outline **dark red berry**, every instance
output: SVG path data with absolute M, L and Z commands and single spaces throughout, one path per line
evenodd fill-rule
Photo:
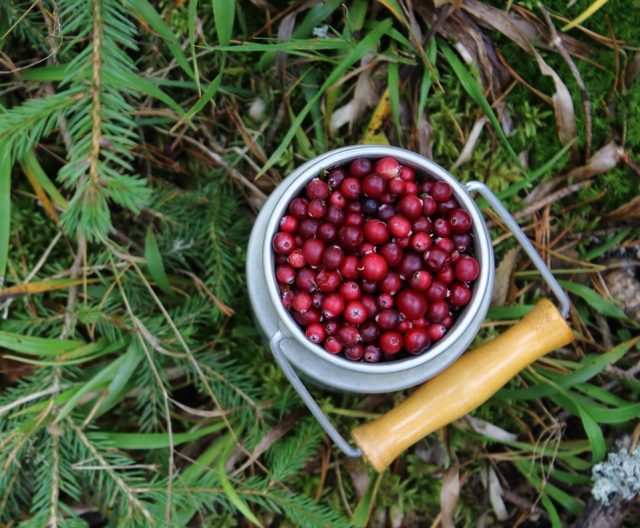
M 324 219 L 325 220 L 334 224 L 334 225 L 339 226 L 343 224 L 345 219 L 345 213 L 343 209 L 334 205 L 330 205 L 328 209 Z
M 331 193 L 329 200 L 329 206 L 337 207 L 337 208 L 341 209 L 345 207 L 347 202 L 343 195 L 337 189 Z
M 340 187 L 340 191 L 346 200 L 355 200 L 359 198 L 361 193 L 361 182 L 358 178 L 352 177 L 348 177 L 341 183 Z
M 348 302 L 353 301 L 360 299 L 361 295 L 361 288 L 356 282 L 352 281 L 348 281 L 341 284 L 339 288 L 338 293 L 342 296 L 344 300 Z
M 463 253 L 472 247 L 473 241 L 472 237 L 468 232 L 463 234 L 454 234 L 452 238 L 456 249 L 461 253 Z
M 414 194 L 407 194 L 398 202 L 397 211 L 405 217 L 410 220 L 416 220 L 422 214 L 422 210 L 423 206 L 422 201 L 419 197 Z
M 421 256 L 417 253 L 408 249 L 404 254 L 400 263 L 398 266 L 398 271 L 406 280 L 415 272 L 423 268 Z
M 379 312 L 375 297 L 370 295 L 366 295 L 361 297 L 360 301 L 362 302 L 366 309 L 367 313 L 369 319 L 375 316 Z
M 409 319 L 413 320 L 422 317 L 427 309 L 427 303 L 424 298 L 423 295 L 411 289 L 405 289 L 398 293 L 396 297 L 396 308 Z
M 329 319 L 331 320 L 326 320 L 324 325 L 326 333 L 329 335 L 334 335 L 337 330 L 339 326 L 338 321 L 335 319 Z
M 360 227 L 364 224 L 365 220 L 361 213 L 348 213 L 345 218 L 345 225 L 351 226 L 355 226 Z
M 318 344 L 322 343 L 325 339 L 326 333 L 325 329 L 323 325 L 319 323 L 311 323 L 305 331 L 306 338 L 313 343 Z
M 327 182 L 330 187 L 334 189 L 338 187 L 345 178 L 346 178 L 347 174 L 345 170 L 341 168 L 337 168 L 330 171 L 327 177 Z
M 413 322 L 407 319 L 403 319 L 398 325 L 396 329 L 399 333 L 403 334 L 413 327 Z
M 292 312 L 292 316 L 297 323 L 302 326 L 305 327 L 311 324 L 320 322 L 321 318 L 321 314 L 319 310 L 318 310 L 312 308 L 304 312 L 300 312 L 296 311 Z
M 430 274 L 425 270 L 418 270 L 412 274 L 409 280 L 409 286 L 414 290 L 423 292 L 429 289 L 432 283 L 432 279 Z
M 401 238 L 402 237 L 408 237 L 411 232 L 411 224 L 407 218 L 397 215 L 390 218 L 387 225 L 390 233 L 395 237 Z
M 443 218 L 437 218 L 433 224 L 433 228 L 435 233 L 440 237 L 448 238 L 451 234 L 451 226 L 449 222 Z
M 288 259 L 288 263 L 293 267 L 297 269 L 302 267 L 306 264 L 302 250 L 303 249 L 297 248 L 289 254 Z
M 325 249 L 322 255 L 322 263 L 326 269 L 333 270 L 337 269 L 341 264 L 344 258 L 344 253 L 341 247 L 334 245 L 335 246 L 330 246 Z
M 319 266 L 323 259 L 323 254 L 325 250 L 325 244 L 319 239 L 313 238 L 305 241 L 302 247 L 302 250 L 305 261 L 307 264 L 313 267 Z
M 306 239 L 313 238 L 317 235 L 319 229 L 320 223 L 317 219 L 309 218 L 304 218 L 299 221 L 298 230 L 298 234 Z
M 422 353 L 430 344 L 430 338 L 428 332 L 423 328 L 412 328 L 406 332 L 403 338 L 403 342 L 405 350 L 412 355 L 416 355 Z
M 451 212 L 455 209 L 459 207 L 458 203 L 454 198 L 450 198 L 450 199 L 437 205 L 436 214 L 442 217 L 448 217 Z
M 465 233 L 470 229 L 472 221 L 471 222 L 471 217 L 468 212 L 460 208 L 456 208 L 450 212 L 449 217 L 449 222 L 451 226 L 452 231 L 457 234 L 461 234 Z
M 349 347 L 354 346 L 360 341 L 360 335 L 358 331 L 354 326 L 347 324 L 339 327 L 336 332 L 336 336 L 341 343 L 345 346 Z
M 399 175 L 401 169 L 401 165 L 394 159 L 389 157 L 385 157 L 378 160 L 375 165 L 375 171 L 386 179 L 389 180 L 394 177 Z
M 478 276 L 480 271 L 478 262 L 475 258 L 468 256 L 461 256 L 455 263 L 454 271 L 457 279 L 464 282 L 469 282 L 475 280 Z
M 472 296 L 471 291 L 466 285 L 459 283 L 455 283 L 451 288 L 451 293 L 449 299 L 451 305 L 459 307 L 467 305 L 470 301 Z
M 436 247 L 430 250 L 424 254 L 425 256 L 424 260 L 427 268 L 432 272 L 436 273 L 442 270 L 448 263 L 449 259 L 449 255 L 441 249 Z
M 280 230 L 285 232 L 292 233 L 296 231 L 298 224 L 297 218 L 292 215 L 286 215 L 281 218 L 280 224 Z
M 333 293 L 329 293 L 324 297 L 322 307 L 323 315 L 328 318 L 332 318 L 341 315 L 344 309 L 345 303 L 343 298 L 339 294 Z
M 318 227 L 317 234 L 318 238 L 319 238 L 325 242 L 330 242 L 334 241 L 337 235 L 337 229 L 335 225 L 329 222 L 325 222 Z
M 361 276 L 367 280 L 376 282 L 382 280 L 386 275 L 388 271 L 388 265 L 386 261 L 382 256 L 375 253 L 369 253 L 362 257 L 359 268 Z
M 394 195 L 398 196 L 404 194 L 406 186 L 406 182 L 399 177 L 395 177 L 389 181 L 388 188 L 389 192 Z
M 433 243 L 429 234 L 424 232 L 418 232 L 411 237 L 410 241 L 410 245 L 416 252 L 422 253 L 429 249 Z
M 327 205 L 325 201 L 319 199 L 315 199 L 310 201 L 308 205 L 308 213 L 310 217 L 321 219 L 319 218 L 323 218 L 326 213 L 327 209 Z
M 399 352 L 402 347 L 402 336 L 397 332 L 391 331 L 387 331 L 382 333 L 379 339 L 378 343 L 382 351 L 388 354 L 395 354 Z
M 440 324 L 442 324 L 447 330 L 451 328 L 453 326 L 454 320 L 451 314 L 449 314 L 442 320 Z
M 359 178 L 363 177 L 371 172 L 373 168 L 371 161 L 363 158 L 354 160 L 350 165 L 349 170 L 352 176 Z
M 413 169 L 411 167 L 403 166 L 400 170 L 399 175 L 404 181 L 409 182 L 413 182 L 415 179 L 415 173 Z
M 439 272 L 436 276 L 437 280 L 443 284 L 448 285 L 452 284 L 455 280 L 453 268 L 450 265 Z
M 294 237 L 290 233 L 281 231 L 275 234 L 273 240 L 273 247 L 276 252 L 282 255 L 288 255 L 294 250 L 295 246 L 295 241 Z
M 326 338 L 324 345 L 326 350 L 330 353 L 334 355 L 340 353 L 343 347 L 336 337 L 331 335 Z
M 341 281 L 340 274 L 336 271 L 322 269 L 318 273 L 315 278 L 316 284 L 318 288 L 321 292 L 327 293 L 334 292 L 339 286 Z
M 436 242 L 436 247 L 443 250 L 446 253 L 451 254 L 455 249 L 455 245 L 452 239 L 448 238 L 439 238 Z
M 446 202 L 451 196 L 453 191 L 451 186 L 447 183 L 443 181 L 438 181 L 432 186 L 430 193 L 436 202 Z
M 402 280 L 400 276 L 397 272 L 392 272 L 387 273 L 387 274 L 378 284 L 381 291 L 389 293 L 394 294 L 402 287 Z
M 376 246 L 368 242 L 365 242 L 359 246 L 357 250 L 356 254 L 361 257 L 369 253 L 374 253 L 376 249 Z
M 395 207 L 390 204 L 384 204 L 384 203 L 378 207 L 377 218 L 385 222 L 386 222 L 392 217 L 396 214 Z
M 363 358 L 366 362 L 371 363 L 376 363 L 380 361 L 382 355 L 380 349 L 376 346 L 371 344 L 366 346 L 364 350 Z
M 386 244 L 379 249 L 379 254 L 385 258 L 389 267 L 393 267 L 399 264 L 402 259 L 403 255 L 403 250 L 397 243 L 392 242 Z
M 425 294 L 426 299 L 431 302 L 444 299 L 446 298 L 448 292 L 447 287 L 443 284 L 437 281 L 433 281 L 431 285 L 427 290 Z
M 296 273 L 293 267 L 292 267 L 287 264 L 283 264 L 278 266 L 277 265 L 275 272 L 277 281 L 282 284 L 291 284 L 295 281 Z
M 428 217 L 432 216 L 436 212 L 437 204 L 433 197 L 429 196 L 423 196 L 423 207 L 422 214 Z
M 338 240 L 341 246 L 346 249 L 351 250 L 355 249 L 363 242 L 364 238 L 363 230 L 361 228 L 354 226 L 345 226 L 340 228 L 338 232 Z
M 355 345 L 344 349 L 344 353 L 346 358 L 352 361 L 356 361 L 360 360 L 363 356 L 364 352 L 364 347 L 359 344 Z
M 426 216 L 422 216 L 412 223 L 412 232 L 414 233 L 425 232 L 429 235 L 432 229 L 432 223 Z
M 367 219 L 364 225 L 363 231 L 365 240 L 377 245 L 381 245 L 389 240 L 389 233 L 386 224 L 380 220 L 374 219 Z
M 365 176 L 362 182 L 362 191 L 365 196 L 369 198 L 380 198 L 386 191 L 386 183 L 384 179 L 381 175 L 374 172 Z
M 288 209 L 289 213 L 295 217 L 299 218 L 303 218 L 307 216 L 307 212 L 308 202 L 305 198 L 298 197 L 293 199 L 289 205 Z
M 445 334 L 447 330 L 442 324 L 434 323 L 427 326 L 426 330 L 432 342 L 440 340 Z
M 376 303 L 378 307 L 382 310 L 389 309 L 393 307 L 394 303 L 394 297 L 390 293 L 384 292 L 378 296 Z
M 315 178 L 306 184 L 305 192 L 307 199 L 311 201 L 315 199 L 321 200 L 325 200 L 329 197 L 330 191 L 328 185 L 323 181 L 319 178 Z
M 433 302 L 429 304 L 427 311 L 427 316 L 431 322 L 439 322 L 443 320 L 449 313 L 449 307 L 446 301 L 442 300 L 438 300 Z
M 321 309 L 323 300 L 324 298 L 324 294 L 318 291 L 317 291 L 313 293 L 312 294 L 312 305 L 314 308 Z
M 296 291 L 294 295 L 293 302 L 293 309 L 294 309 L 300 312 L 305 312 L 312 307 L 312 301 L 311 296 L 308 292 L 304 291 Z
M 282 297 L 283 305 L 288 309 L 292 308 L 293 304 L 293 302 L 294 292 L 290 290 L 287 290 L 282 293 Z
M 405 185 L 405 194 L 417 195 L 415 194 L 417 194 L 419 190 L 418 185 L 414 182 L 406 182 Z
M 359 331 L 363 343 L 370 343 L 374 342 L 378 339 L 380 332 L 379 326 L 377 324 L 374 320 L 369 320 L 359 326 Z
M 295 284 L 297 289 L 306 291 L 310 293 L 316 290 L 317 286 L 316 281 L 316 274 L 310 269 L 305 267 L 298 270 L 295 280 Z
M 362 302 L 355 300 L 356 301 L 351 301 L 346 304 L 343 315 L 345 320 L 349 323 L 356 325 L 358 325 L 365 322 L 368 316 L 368 314 L 365 306 Z
M 401 314 L 397 310 L 391 309 L 387 309 L 379 312 L 375 319 L 376 322 L 379 328 L 383 330 L 391 330 L 396 328 L 402 319 Z
M 350 201 L 346 204 L 345 209 L 346 213 L 355 213 L 362 214 L 364 209 L 362 203 L 359 201 Z
M 354 255 L 347 255 L 344 259 L 339 269 L 341 276 L 345 279 L 350 280 L 354 280 L 359 277 L 359 273 L 358 269 L 359 265 L 359 259 Z
M 362 292 L 367 295 L 372 295 L 376 293 L 378 289 L 378 283 L 364 279 L 363 278 L 360 282 Z

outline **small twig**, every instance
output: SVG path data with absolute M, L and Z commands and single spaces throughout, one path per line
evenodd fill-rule
M 561 189 L 551 194 L 523 209 L 513 214 L 513 218 L 517 219 L 529 216 L 540 209 L 557 202 L 570 195 L 591 184 L 591 180 L 585 180 Z

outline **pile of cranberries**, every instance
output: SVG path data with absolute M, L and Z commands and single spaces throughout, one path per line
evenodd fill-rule
M 470 302 L 472 295 L 470 287 L 479 274 L 479 264 L 472 254 L 471 216 L 457 202 L 448 183 L 429 179 L 417 182 L 414 170 L 388 157 L 376 160 L 358 159 L 346 166 L 336 168 L 310 181 L 302 194 L 291 201 L 272 242 L 275 253 L 275 272 L 283 303 L 311 342 L 322 346 L 331 354 L 343 353 L 346 358 L 355 361 L 380 362 L 423 353 L 433 342 L 440 340 L 451 327 L 462 308 Z

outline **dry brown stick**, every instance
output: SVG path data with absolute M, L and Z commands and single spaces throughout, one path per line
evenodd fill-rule
M 513 217 L 516 219 L 526 217 L 539 210 L 566 197 L 591 184 L 592 180 L 585 180 L 587 181 L 582 181 L 561 189 L 543 198 L 518 212 L 514 213 Z

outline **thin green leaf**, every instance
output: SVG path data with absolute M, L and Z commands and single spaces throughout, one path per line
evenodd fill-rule
M 56 356 L 70 352 L 86 345 L 84 341 L 63 340 L 51 338 L 43 338 L 23 335 L 4 331 L 0 331 L 0 347 L 16 352 L 24 354 L 42 356 Z
M 419 97 L 416 115 L 416 122 L 420 122 L 424 115 L 429 92 L 433 81 L 433 76 L 431 70 L 425 67 L 423 71 L 423 75 L 420 87 Z M 427 45 L 427 57 L 435 70 L 437 56 L 437 40 L 432 38 Z
M 229 45 L 233 31 L 235 15 L 236 2 L 232 0 L 212 0 L 214 19 L 216 30 L 220 44 L 223 46 Z
M 385 473 L 376 474 L 374 479 L 374 475 L 371 471 L 369 484 L 366 491 L 362 497 L 358 502 L 355 509 L 351 520 L 354 527 L 363 528 L 367 526 L 375 503 L 375 499 Z
M 584 285 L 569 281 L 561 280 L 559 282 L 564 289 L 582 298 L 591 307 L 602 315 L 631 322 L 629 319 L 619 307 L 611 301 L 604 298 L 594 290 Z
M 606 444 L 602 430 L 599 425 L 586 408 L 578 404 L 577 407 L 582 423 L 592 448 L 592 460 L 594 464 L 603 460 L 607 452 Z
M 222 69 L 209 85 L 202 96 L 176 124 L 172 127 L 172 131 L 178 128 L 183 122 L 188 121 L 203 108 L 213 97 L 217 92 L 221 83 L 223 73 Z
M 26 152 L 24 156 L 19 161 L 23 171 L 28 172 L 33 176 L 42 187 L 54 204 L 61 209 L 65 210 L 68 206 L 68 202 L 61 194 L 47 175 L 32 150 Z
M 400 84 L 398 63 L 394 62 L 389 62 L 387 73 L 388 73 L 387 80 L 389 92 L 389 96 L 392 119 L 396 129 L 399 140 L 402 136 L 402 131 L 400 123 Z
M 543 506 L 548 513 L 552 528 L 562 528 L 562 523 L 556 508 L 555 507 L 546 492 L 546 488 L 542 485 L 542 481 L 538 476 L 533 474 L 532 469 L 535 466 L 523 460 L 514 460 L 514 464 L 518 470 L 533 486 L 540 494 L 540 499 Z
M 132 339 L 126 353 L 122 356 L 123 360 L 120 368 L 111 381 L 107 389 L 107 395 L 102 401 L 95 415 L 97 417 L 102 415 L 113 407 L 123 399 L 127 392 L 126 387 L 129 381 L 136 372 L 136 368 L 143 356 L 138 347 L 138 340 Z
M 487 317 L 490 320 L 520 319 L 529 313 L 534 307 L 534 305 L 512 305 L 514 306 L 495 307 L 491 307 L 488 312 Z
M 4 283 L 5 275 L 8 261 L 10 238 L 10 223 L 11 201 L 10 193 L 11 191 L 11 152 L 7 145 L 0 144 L 0 288 Z
M 102 434 L 117 448 L 131 450 L 145 450 L 166 448 L 170 446 L 169 436 L 168 433 L 123 433 L 107 432 Z M 189 432 L 179 433 L 173 433 L 172 438 L 174 446 L 194 441 L 204 436 L 218 432 L 226 426 L 222 421 L 213 425 Z
M 171 287 L 163 265 L 162 258 L 159 248 L 151 227 L 149 227 L 145 239 L 145 259 L 147 263 L 148 269 L 151 276 L 161 290 L 170 295 L 172 294 Z
M 631 232 L 631 227 L 624 228 L 613 237 L 609 239 L 603 244 L 599 246 L 588 251 L 581 255 L 581 260 L 585 260 L 589 261 L 594 259 L 602 255 L 608 251 L 613 248 L 617 248 L 625 237 Z
M 191 53 L 191 58 L 195 75 L 195 79 L 198 95 L 201 96 L 201 90 L 195 45 L 196 36 L 195 23 L 197 12 L 197 8 L 198 0 L 189 0 L 188 13 L 188 33 L 189 45 Z

